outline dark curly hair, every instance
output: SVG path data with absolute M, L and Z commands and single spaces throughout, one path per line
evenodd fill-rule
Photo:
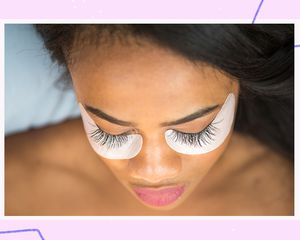
M 68 76 L 68 64 L 72 62 L 72 54 L 74 41 L 82 41 L 81 47 L 85 44 L 95 44 L 99 45 L 111 42 L 115 39 L 125 39 L 125 34 L 138 39 L 146 39 L 180 54 L 190 61 L 206 63 L 229 75 L 240 82 L 240 93 L 235 130 L 251 135 L 281 153 L 293 159 L 294 153 L 294 24 L 288 24 L 42 24 L 36 24 L 35 28 L 42 38 L 53 60 L 66 68 L 66 76 Z

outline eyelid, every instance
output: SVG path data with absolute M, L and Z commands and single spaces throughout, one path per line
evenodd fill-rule
M 130 128 L 131 127 L 126 127 L 115 124 L 108 121 L 104 119 L 99 119 L 97 116 L 95 120 L 93 117 L 94 115 L 92 112 L 91 114 L 87 113 L 92 120 L 92 121 L 96 126 L 94 127 L 97 127 L 104 132 L 110 135 L 116 136 L 125 134 L 126 133 L 131 134 L 129 133 L 133 130 L 128 128 Z M 109 133 L 108 130 L 104 130 L 104 128 L 102 128 L 97 124 L 100 123 L 108 126 L 104 127 L 107 129 L 111 128 L 117 130 L 112 130 L 116 132 L 120 132 L 122 133 L 115 134 Z M 125 129 L 123 128 L 130 129 L 129 130 L 122 132 L 122 128 Z
M 107 134 L 108 135 L 114 136 L 118 136 L 127 135 L 134 134 L 133 130 L 129 130 L 125 132 L 118 134 L 113 134 L 109 133 L 101 128 L 97 123 L 96 126 L 99 130 L 100 130 Z
M 165 131 L 170 130 L 172 130 L 179 133 L 186 134 L 195 134 L 200 133 L 203 131 L 213 122 L 216 117 L 220 110 L 220 107 L 219 107 L 214 110 L 206 115 L 200 118 L 195 119 L 189 122 L 183 123 L 178 125 L 174 125 L 174 128 L 173 128 L 169 126 L 167 127 L 162 127 L 165 128 Z M 214 115 L 212 120 L 208 122 L 208 123 L 204 125 L 201 130 L 197 130 L 196 132 L 189 132 L 177 130 L 175 129 L 181 126 L 180 125 L 188 124 L 197 121 L 198 120 L 204 121 L 202 120 L 209 117 L 213 114 Z M 102 128 L 93 120 L 93 121 L 98 129 L 99 128 L 102 131 L 108 135 L 114 136 L 118 136 L 136 134 L 140 134 L 140 133 L 139 129 L 134 128 L 118 134 L 114 134 L 110 133 Z M 218 110 L 219 110 L 219 111 L 215 111 Z M 90 117 L 92 118 L 91 115 Z M 106 121 L 105 119 L 104 121 Z M 112 122 L 111 124 L 113 124 Z M 119 126 L 118 124 L 117 126 Z
M 199 131 L 195 132 L 187 132 L 179 131 L 174 129 L 170 129 L 178 133 L 185 134 L 190 135 L 188 134 L 192 135 L 195 134 L 199 134 L 204 131 L 206 130 L 204 129 L 206 129 L 213 123 L 214 119 L 210 122 L 204 127 Z
M 198 134 L 205 130 L 209 125 L 211 125 L 216 118 L 217 115 L 219 111 L 217 112 L 216 112 L 214 117 L 206 124 L 200 129 L 202 130 L 198 130 L 195 132 L 189 132 L 177 130 L 173 128 L 169 128 L 166 130 L 172 130 L 179 133 L 184 134 Z M 198 120 L 200 119 L 195 119 Z

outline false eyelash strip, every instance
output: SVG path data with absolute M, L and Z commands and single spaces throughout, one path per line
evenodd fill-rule
M 181 144 L 186 144 L 195 147 L 199 146 L 201 147 L 204 145 L 209 144 L 214 140 L 214 136 L 215 136 L 218 130 L 218 128 L 211 123 L 205 128 L 205 129 L 198 133 L 184 133 L 176 131 L 173 131 L 169 136 L 173 141 L 178 142 Z
M 107 148 L 110 149 L 122 147 L 120 146 L 128 141 L 128 135 L 123 134 L 117 135 L 112 135 L 105 132 L 99 128 L 95 130 L 91 132 L 89 132 L 90 137 L 94 139 L 95 142 L 103 146 L 103 145 L 107 145 Z

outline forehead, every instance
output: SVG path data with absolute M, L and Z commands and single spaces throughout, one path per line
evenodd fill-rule
M 84 48 L 74 56 L 76 59 L 74 65 L 70 66 L 70 70 L 77 95 L 79 101 L 98 107 L 113 115 L 125 119 L 147 109 L 148 114 L 153 114 L 159 109 L 164 110 L 167 116 L 171 114 L 174 117 L 181 117 L 184 113 L 188 114 L 203 107 L 220 103 L 225 99 L 230 90 L 231 79 L 226 76 L 217 70 L 205 64 L 194 64 L 185 58 L 174 52 L 146 41 L 139 44 L 126 44 L 117 43 L 100 47 L 90 46 Z

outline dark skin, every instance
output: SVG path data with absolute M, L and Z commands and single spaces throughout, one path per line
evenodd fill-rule
M 5 215 L 157 215 L 202 215 L 206 216 L 223 215 L 227 216 L 236 215 L 244 216 L 251 215 L 267 216 L 272 215 L 293 215 L 293 168 L 289 160 L 285 159 L 262 145 L 254 139 L 234 133 L 226 152 L 197 188 L 181 206 L 169 211 L 161 211 L 149 209 L 140 203 L 125 189 L 91 149 L 86 139 L 81 120 L 77 119 L 45 128 L 11 136 L 6 139 L 5 160 Z M 68 151 L 75 147 L 76 151 Z M 237 155 L 242 161 L 237 160 Z M 34 155 L 31 149 L 35 149 Z
M 161 124 L 183 118 L 201 107 L 221 106 L 229 92 L 239 95 L 239 86 L 236 81 L 208 66 L 203 65 L 195 66 L 176 54 L 145 41 L 142 45 L 131 44 L 125 47 L 120 43 L 100 50 L 92 46 L 86 47 L 74 55 L 75 63 L 69 66 L 78 102 L 99 109 L 123 121 L 134 123 L 134 126 L 122 126 L 89 113 L 93 119 L 102 129 L 111 134 L 118 134 L 129 131 L 137 131 L 143 136 L 144 144 L 140 153 L 132 159 L 111 161 L 96 154 L 88 143 L 85 131 L 80 120 L 75 120 L 33 131 L 6 138 L 6 215 L 197 215 L 293 215 L 293 167 L 291 162 L 250 137 L 231 132 L 220 146 L 211 152 L 200 155 L 186 155 L 175 152 L 166 145 L 162 134 L 169 128 L 185 132 L 199 132 L 213 120 L 221 107 L 218 107 L 203 117 L 171 126 Z M 189 187 L 179 201 L 169 207 L 155 208 L 144 205 L 132 194 L 131 183 L 146 184 L 155 184 L 171 178 L 174 183 L 189 182 Z

